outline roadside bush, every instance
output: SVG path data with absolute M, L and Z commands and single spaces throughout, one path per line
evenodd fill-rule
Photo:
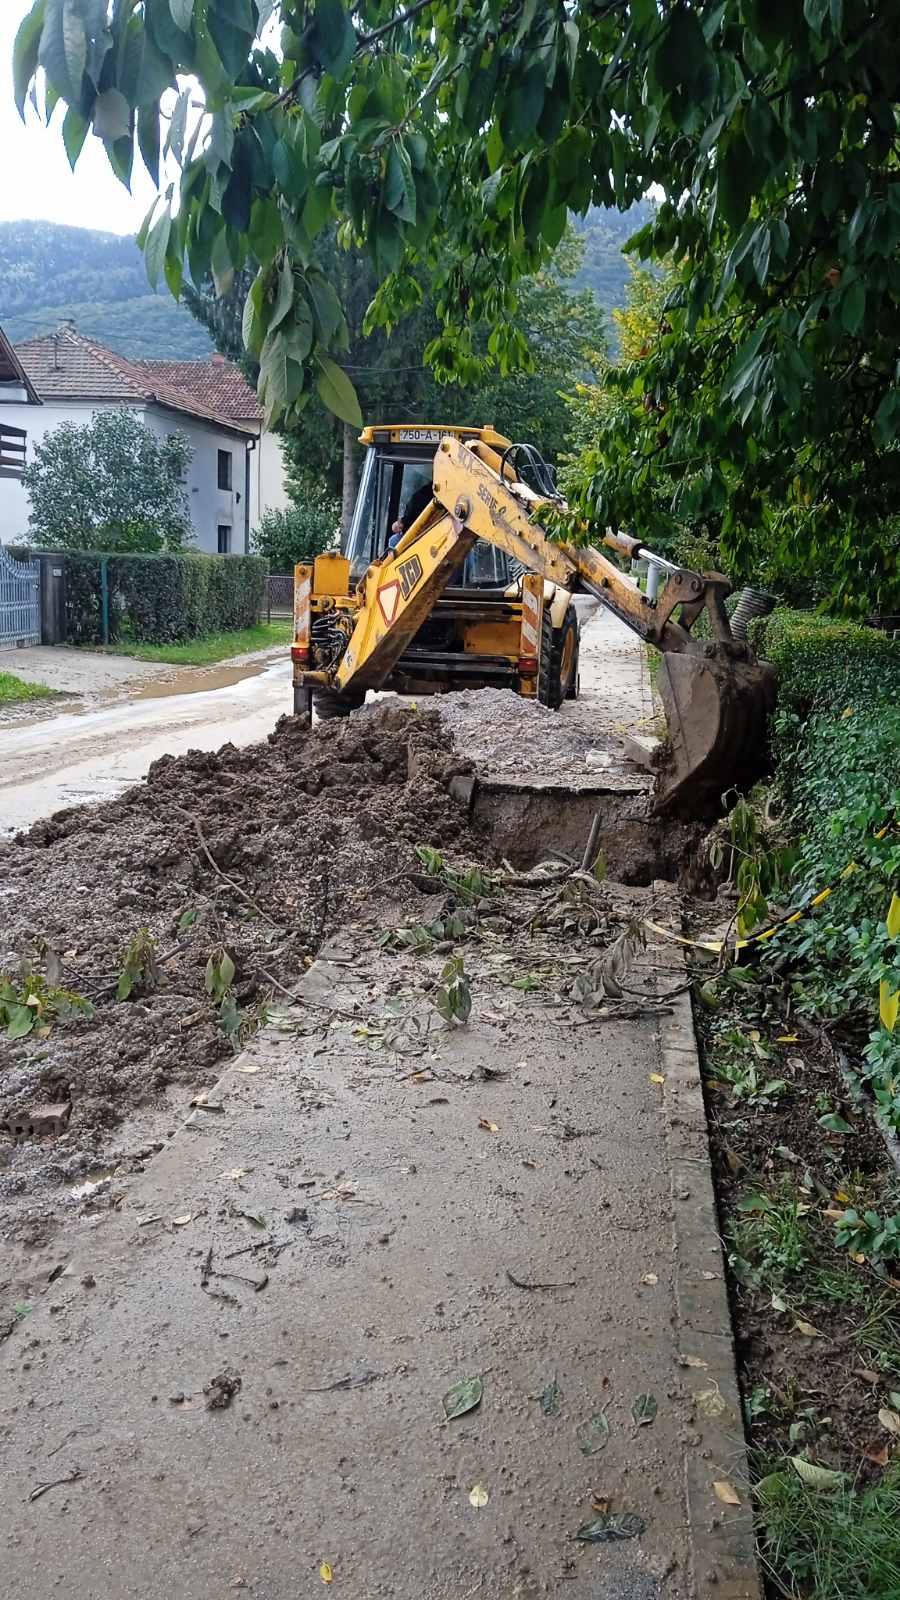
M 340 503 L 322 485 L 310 481 L 303 486 L 303 493 L 296 484 L 293 492 L 298 496 L 297 503 L 287 509 L 267 511 L 251 535 L 252 548 L 267 560 L 272 573 L 290 573 L 297 562 L 307 562 L 327 549 L 335 547 L 338 541 L 341 515 Z
M 772 958 L 788 972 L 796 1006 L 802 1012 L 840 1022 L 847 1037 L 862 1046 L 862 1070 L 889 1125 L 900 1129 L 900 1034 L 879 1026 L 879 989 L 883 978 L 892 990 L 900 988 L 900 941 L 888 935 L 885 916 L 900 875 L 900 647 L 883 634 L 861 625 L 784 610 L 753 626 L 756 646 L 779 670 L 779 708 L 775 720 L 776 788 L 785 806 L 785 823 L 797 842 L 793 897 L 800 903 L 830 884 L 838 885 L 819 910 L 779 936 Z
M 106 556 L 109 597 L 109 639 L 162 644 L 253 626 L 259 619 L 264 599 L 267 563 L 258 556 L 217 557 L 199 554 L 121 555 Z M 101 557 L 98 552 L 69 552 L 64 556 L 67 636 L 71 643 L 94 644 L 102 642 Z

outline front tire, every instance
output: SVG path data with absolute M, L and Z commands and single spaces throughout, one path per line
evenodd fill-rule
M 568 606 L 562 624 L 558 629 L 554 629 L 549 608 L 545 609 L 543 619 L 538 694 L 541 703 L 553 709 L 559 710 L 564 700 L 577 698 L 578 688 L 579 635 L 577 614 L 574 606 Z
M 319 687 L 312 691 L 312 705 L 316 715 L 320 721 L 342 719 L 350 716 L 352 712 L 360 708 L 365 703 L 365 691 L 352 691 L 345 693 L 336 690 Z

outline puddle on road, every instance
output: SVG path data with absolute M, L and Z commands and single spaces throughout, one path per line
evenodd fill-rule
M 184 668 L 169 679 L 151 680 L 139 689 L 130 693 L 128 699 L 149 700 L 209 692 L 222 688 L 231 687 L 243 681 L 259 676 L 272 665 L 272 661 L 260 661 L 237 667 Z

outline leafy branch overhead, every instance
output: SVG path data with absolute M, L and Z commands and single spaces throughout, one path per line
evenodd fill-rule
M 358 401 L 339 360 L 348 343 L 344 309 L 312 251 L 317 235 L 333 223 L 343 244 L 365 246 L 379 276 L 368 325 L 392 326 L 420 300 L 423 273 L 434 288 L 440 327 L 425 355 L 439 377 L 468 382 L 476 365 L 472 322 L 492 325 L 488 356 L 503 374 L 530 359 L 516 316 L 516 282 L 539 268 L 562 237 L 567 213 L 594 205 L 626 207 L 651 191 L 663 198 L 635 243 L 641 255 L 678 264 L 654 361 L 623 373 L 642 425 L 618 436 L 616 464 L 600 453 L 583 494 L 591 514 L 642 527 L 657 465 L 675 478 L 669 510 L 714 519 L 727 535 L 749 525 L 776 480 L 795 524 L 814 533 L 866 506 L 896 504 L 900 383 L 898 378 L 900 198 L 896 150 L 900 41 L 893 9 L 868 0 L 812 0 L 782 7 L 749 0 L 608 0 L 593 6 L 567 0 L 416 0 L 402 8 L 376 0 L 97 0 L 36 0 L 15 41 L 14 81 L 20 110 L 41 79 L 47 112 L 64 102 L 63 140 L 74 164 L 91 129 L 125 183 L 137 151 L 164 193 L 141 230 L 149 274 L 178 294 L 186 268 L 196 284 L 210 271 L 221 294 L 248 262 L 257 267 L 243 322 L 270 421 L 295 418 L 314 391 L 346 421 L 359 421 Z M 700 388 L 705 404 L 677 406 Z

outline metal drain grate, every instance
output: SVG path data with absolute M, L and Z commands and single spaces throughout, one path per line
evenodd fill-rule
M 37 1140 L 56 1138 L 67 1128 L 71 1111 L 71 1102 L 45 1103 L 16 1113 L 9 1113 L 0 1124 L 0 1130 L 12 1139 L 13 1144 L 20 1144 L 32 1139 Z

